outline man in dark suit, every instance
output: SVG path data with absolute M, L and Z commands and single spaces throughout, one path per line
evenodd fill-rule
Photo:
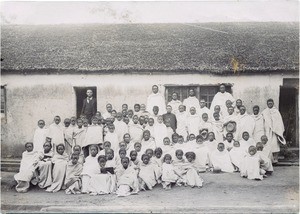
M 83 107 L 81 113 L 83 115 L 88 119 L 90 124 L 91 124 L 91 118 L 96 114 L 97 110 L 97 102 L 96 98 L 93 98 L 93 94 L 92 90 L 88 89 L 86 93 L 88 97 L 83 100 Z

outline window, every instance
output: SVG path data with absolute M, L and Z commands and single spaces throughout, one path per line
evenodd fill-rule
M 6 90 L 5 86 L 1 86 L 1 119 L 6 118 Z
M 76 114 L 77 118 L 79 118 L 81 114 L 81 112 L 83 105 L 83 100 L 87 97 L 86 93 L 88 89 L 91 89 L 93 92 L 93 98 L 97 98 L 97 88 L 93 86 L 89 87 L 74 87 L 75 92 L 76 96 Z
M 211 104 L 212 101 L 215 95 L 219 90 L 219 85 L 188 85 L 184 86 L 180 85 L 165 85 L 165 93 L 166 103 L 170 102 L 172 99 L 172 93 L 175 92 L 178 94 L 178 98 L 181 102 L 182 101 L 187 98 L 189 93 L 189 89 L 194 89 L 196 98 L 200 101 L 200 99 L 204 99 L 207 103 L 207 107 L 210 108 Z M 225 84 L 227 92 L 231 93 L 231 84 Z

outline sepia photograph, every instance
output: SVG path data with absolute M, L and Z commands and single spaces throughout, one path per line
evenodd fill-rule
M 1 39 L 1 213 L 299 213 L 299 2 L 295 0 L 230 0 L 198 1 L 0 1 Z

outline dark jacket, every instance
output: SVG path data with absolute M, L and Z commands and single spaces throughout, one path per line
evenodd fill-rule
M 88 104 L 87 99 L 86 97 L 83 101 L 83 105 L 82 109 L 81 114 L 86 115 L 95 115 L 97 110 L 97 102 L 96 98 L 91 98 L 93 99 L 88 101 L 90 102 Z

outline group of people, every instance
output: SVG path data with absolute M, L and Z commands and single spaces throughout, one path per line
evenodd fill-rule
M 166 106 L 164 97 L 159 93 L 158 86 L 154 85 L 146 104 L 135 104 L 132 111 L 127 104 L 122 104 L 122 110 L 117 112 L 110 103 L 106 105 L 106 112 L 102 113 L 96 110 L 97 105 L 91 90 L 87 90 L 87 97 L 84 102 L 81 118 L 72 117 L 64 119 L 63 126 L 59 116 L 54 116 L 54 121 L 46 130 L 44 120 L 39 120 L 32 142 L 27 142 L 22 157 L 19 173 L 14 177 L 17 182 L 16 191 L 21 192 L 27 192 L 31 184 L 39 186 L 49 192 L 56 192 L 62 189 L 68 194 L 76 194 L 80 193 L 93 195 L 115 193 L 119 196 L 126 196 L 137 193 L 142 190 L 150 190 L 156 185 L 161 184 L 164 189 L 170 189 L 174 186 L 202 187 L 203 181 L 200 174 L 209 171 L 216 172 L 239 172 L 241 176 L 250 179 L 261 180 L 274 172 L 272 163 L 276 163 L 280 149 L 279 144 L 285 142 L 283 135 L 284 128 L 280 112 L 275 108 L 273 99 L 267 99 L 267 107 L 261 114 L 259 106 L 254 106 L 252 115 L 248 115 L 241 99 L 235 100 L 230 93 L 225 91 L 225 85 L 221 84 L 220 89 L 212 101 L 210 109 L 206 107 L 205 100 L 198 100 L 193 89 L 189 90 L 189 97 L 182 102 L 178 98 L 176 93 L 172 93 L 172 99 Z

